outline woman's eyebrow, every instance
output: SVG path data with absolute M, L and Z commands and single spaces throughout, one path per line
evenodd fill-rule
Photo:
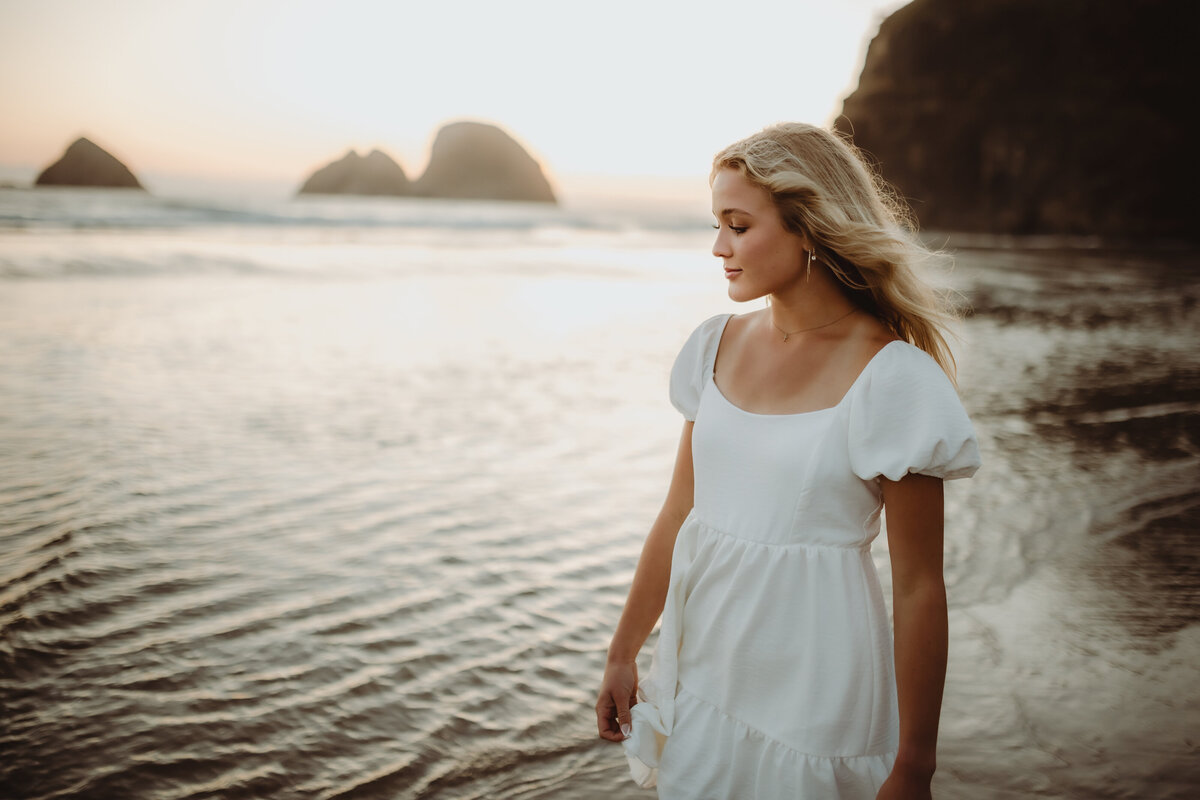
M 723 217 L 738 213 L 750 216 L 749 212 L 739 208 L 728 208 L 721 211 L 717 216 Z

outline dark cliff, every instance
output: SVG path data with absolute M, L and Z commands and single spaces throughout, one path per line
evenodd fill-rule
M 917 0 L 888 17 L 871 43 L 857 90 L 846 99 L 837 125 L 876 160 L 883 175 L 908 200 L 925 228 L 999 233 L 1096 235 L 1115 238 L 1200 238 L 1192 214 L 1191 188 L 1198 174 L 1185 123 L 1187 97 L 1192 96 L 1194 79 L 1185 50 L 1200 26 L 1200 5 L 1182 0 L 1117 0 L 1103 3 L 1075 0 Z

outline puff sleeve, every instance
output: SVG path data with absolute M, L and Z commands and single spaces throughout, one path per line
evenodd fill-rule
M 670 374 L 669 394 L 672 405 L 689 421 L 694 421 L 699 407 L 700 397 L 711 373 L 722 333 L 730 315 L 724 314 L 709 318 L 692 332 L 677 356 Z
M 863 480 L 872 480 L 881 476 L 897 481 L 910 472 L 947 479 L 971 477 L 981 465 L 978 444 L 970 421 L 953 385 L 934 359 L 922 350 L 905 342 L 895 342 L 875 357 L 886 356 L 878 367 L 865 373 L 863 383 L 853 397 L 848 427 L 850 466 L 855 475 Z

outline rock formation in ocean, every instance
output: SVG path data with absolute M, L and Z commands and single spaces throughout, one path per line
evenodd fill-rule
M 435 138 L 427 168 L 415 185 L 415 194 L 428 197 L 522 201 L 554 203 L 557 199 L 538 162 L 505 132 L 494 126 L 475 122 L 456 122 L 442 127 Z
M 1125 238 L 1159 237 L 1196 239 L 1200 233 L 1193 214 L 1197 168 L 1187 110 L 1195 79 L 1186 53 L 1200 24 L 1200 4 L 1185 0 L 1122 0 L 1105 4 L 1082 0 L 916 0 L 887 17 L 870 45 L 857 89 L 845 101 L 837 125 L 876 160 L 882 174 L 911 205 L 924 228 L 1021 234 L 1050 233 Z
M 386 154 L 378 150 L 373 150 L 364 158 L 352 149 L 344 157 L 317 170 L 307 179 L 299 190 L 299 194 L 338 194 L 404 196 L 411 194 L 411 183 L 400 165 Z
M 142 189 L 140 182 L 124 164 L 102 148 L 82 136 L 71 144 L 60 158 L 41 172 L 35 180 L 35 186 L 49 185 L 130 188 Z

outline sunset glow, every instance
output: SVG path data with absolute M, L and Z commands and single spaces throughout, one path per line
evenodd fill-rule
M 148 0 L 0 2 L 0 115 L 11 122 L 0 129 L 0 163 L 9 173 L 41 169 L 78 135 L 88 135 L 154 184 L 155 175 L 191 176 L 197 179 L 292 182 L 351 147 L 383 149 L 418 175 L 438 126 L 463 118 L 496 121 L 524 143 L 559 183 L 567 176 L 693 176 L 702 172 L 713 152 L 737 137 L 782 118 L 829 122 L 856 81 L 866 44 L 882 16 L 903 3 L 861 0 L 851 2 L 641 3 L 622 0 L 598 6 L 556 2 L 289 2 L 274 0 L 159 3 Z

